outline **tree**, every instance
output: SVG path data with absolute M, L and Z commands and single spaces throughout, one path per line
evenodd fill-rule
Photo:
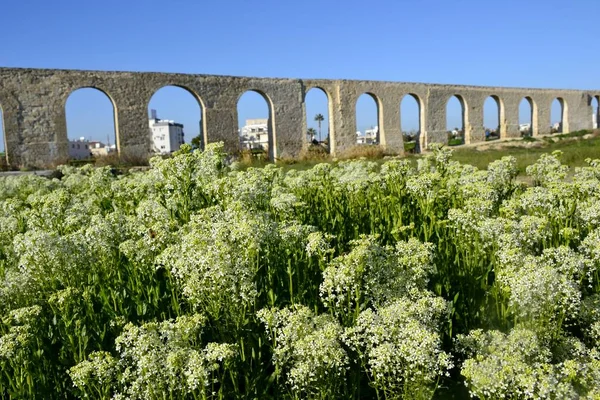
M 308 140 L 309 142 L 314 144 L 315 142 L 315 138 L 317 133 L 315 129 L 313 128 L 308 128 L 307 133 L 307 134 L 309 138 Z
M 200 120 L 199 127 L 199 134 L 195 137 L 191 139 L 192 150 L 193 149 L 202 149 L 203 141 L 203 126 Z
M 316 115 L 314 119 L 318 124 L 319 142 L 321 139 L 321 122 L 324 121 L 324 116 L 320 113 Z

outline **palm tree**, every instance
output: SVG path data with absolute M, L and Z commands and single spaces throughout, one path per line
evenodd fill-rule
M 316 131 L 314 128 L 308 128 L 307 133 L 307 134 L 309 137 L 309 142 L 312 142 L 313 138 L 315 137 L 317 132 Z
M 321 122 L 324 121 L 324 116 L 320 113 L 316 115 L 314 119 L 318 124 L 319 141 L 321 141 Z

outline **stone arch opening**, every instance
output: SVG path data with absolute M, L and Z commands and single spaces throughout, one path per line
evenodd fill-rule
M 598 128 L 600 121 L 600 96 L 594 96 L 591 98 L 592 114 L 592 129 L 598 129 Z
M 238 132 L 241 150 L 256 158 L 264 160 L 274 160 L 276 155 L 276 140 L 274 128 L 273 114 L 273 106 L 269 97 L 262 91 L 252 89 L 243 93 L 239 98 L 237 103 L 238 123 Z
M 377 145 L 381 144 L 380 120 L 379 116 L 380 112 L 380 105 L 377 97 L 371 93 L 367 92 L 360 95 L 357 100 L 355 105 L 356 121 L 356 144 L 363 145 Z
M 331 113 L 330 96 L 322 87 L 314 87 L 307 92 L 304 99 L 305 107 L 305 116 L 307 129 L 306 134 L 306 139 L 307 143 L 322 147 L 329 153 L 333 140 L 333 130 L 331 122 Z
M 65 103 L 66 126 L 68 145 L 68 158 L 74 160 L 90 160 L 94 158 L 119 154 L 119 143 L 116 105 L 110 95 L 101 89 L 93 87 L 82 87 L 71 92 Z
M 446 105 L 446 121 L 448 140 L 448 145 L 452 146 L 465 144 L 467 140 L 466 135 L 467 135 L 466 128 L 466 107 L 464 98 L 459 95 L 453 95 L 448 101 Z
M 499 97 L 495 95 L 487 97 L 484 103 L 483 115 L 485 138 L 486 141 L 499 139 L 504 136 L 502 129 L 503 109 L 501 101 Z
M 536 119 L 537 115 L 536 105 L 532 98 L 527 96 L 520 101 L 519 106 L 519 131 L 521 136 L 533 136 L 534 132 L 537 134 L 537 123 Z
M 168 85 L 157 89 L 148 101 L 148 124 L 152 139 L 152 152 L 159 154 L 168 154 L 178 150 L 183 143 L 191 144 L 194 149 L 203 149 L 206 144 L 206 130 L 204 126 L 204 112 L 205 108 L 199 95 L 187 87 L 176 85 Z
M 400 118 L 401 126 L 400 128 L 403 136 L 405 151 L 409 153 L 419 153 L 422 146 L 422 135 L 421 133 L 424 125 L 423 120 L 423 109 L 421 100 L 417 94 L 409 93 L 402 97 L 400 104 Z
M 564 133 L 568 132 L 568 128 L 566 125 L 566 114 L 567 110 L 566 104 L 563 98 L 558 97 L 553 100 L 551 105 L 550 130 L 551 133 Z

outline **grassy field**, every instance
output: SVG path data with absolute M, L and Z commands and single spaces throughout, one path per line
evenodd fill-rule
M 591 131 L 579 131 L 566 134 L 557 134 L 541 138 L 534 138 L 528 137 L 501 142 L 495 141 L 482 143 L 478 146 L 452 147 L 454 151 L 452 158 L 457 161 L 475 166 L 480 169 L 486 169 L 490 163 L 505 156 L 512 155 L 517 159 L 517 166 L 519 175 L 524 175 L 526 166 L 533 164 L 543 153 L 550 153 L 556 150 L 562 151 L 561 161 L 572 168 L 586 166 L 586 158 L 596 159 L 600 158 L 600 132 L 593 133 L 592 137 L 585 139 L 581 138 Z M 323 156 L 314 159 L 294 160 L 287 160 L 276 163 L 288 170 L 305 170 L 323 162 L 330 162 L 335 164 L 341 160 Z M 262 167 L 269 162 L 258 160 L 247 159 L 240 163 L 240 168 L 245 169 L 249 167 Z M 364 157 L 382 163 L 386 160 L 381 153 L 373 152 L 365 152 Z M 405 158 L 416 161 L 424 154 L 406 154 Z M 358 158 L 362 155 L 355 152 L 351 158 Z M 370 146 L 364 150 L 372 149 Z
M 482 169 L 486 169 L 490 162 L 508 155 L 516 157 L 519 174 L 524 174 L 526 166 L 533 164 L 543 153 L 550 153 L 556 150 L 563 151 L 561 162 L 571 167 L 580 167 L 588 164 L 584 161 L 588 158 L 596 159 L 600 157 L 600 134 L 588 139 L 579 139 L 581 135 L 578 131 L 570 134 L 556 135 L 539 139 L 525 138 L 505 143 L 501 149 L 492 149 L 480 150 L 472 147 L 454 148 L 453 159 L 462 163 L 467 163 Z

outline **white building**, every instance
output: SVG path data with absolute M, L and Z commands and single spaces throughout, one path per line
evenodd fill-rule
M 184 138 L 183 125 L 172 120 L 162 120 L 157 117 L 156 110 L 152 110 L 152 118 L 149 119 L 149 125 L 153 142 L 153 151 L 162 154 L 168 154 L 178 150 L 183 143 L 184 145 Z
M 524 123 L 519 125 L 519 131 L 522 133 L 526 132 L 530 132 L 531 128 L 531 124 L 529 123 Z
M 593 124 L 593 129 L 597 129 L 598 127 L 597 114 L 594 112 L 592 116 Z
M 268 126 L 268 119 L 247 119 L 245 126 L 242 127 L 240 131 L 240 141 L 244 149 L 259 149 L 268 150 L 269 141 Z
M 107 145 L 101 142 L 97 141 L 91 141 L 89 144 L 91 154 L 95 157 L 99 157 L 106 156 L 108 155 L 116 152 L 116 145 Z
M 370 129 L 366 129 L 364 135 L 362 135 L 360 131 L 356 131 L 357 137 L 357 144 L 379 144 L 377 143 L 378 135 L 378 126 L 375 126 Z
M 76 160 L 87 159 L 91 157 L 92 155 L 90 148 L 90 144 L 89 141 L 85 140 L 83 136 L 78 139 L 74 140 L 69 140 L 69 158 Z

